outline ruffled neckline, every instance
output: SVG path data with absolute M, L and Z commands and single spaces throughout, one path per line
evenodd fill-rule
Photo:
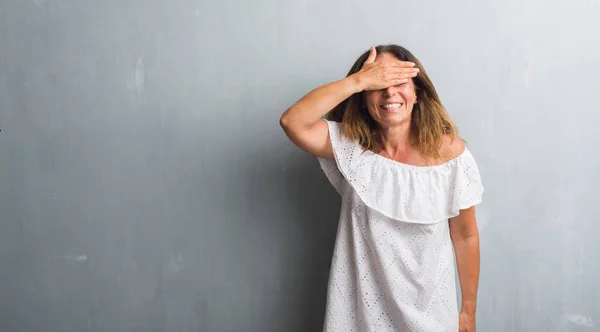
M 401 162 L 386 157 L 374 152 L 370 150 L 364 150 L 363 153 L 368 155 L 372 155 L 376 158 L 380 159 L 384 162 L 391 164 L 391 165 L 414 170 L 419 170 L 419 169 L 428 171 L 436 169 L 442 169 L 447 167 L 454 163 L 456 163 L 459 159 L 464 158 L 463 154 L 470 153 L 466 147 L 459 155 L 444 162 L 440 164 L 432 165 L 414 165 Z
M 458 215 L 461 209 L 467 208 L 480 202 L 483 190 L 478 169 L 473 157 L 468 148 L 455 158 L 438 165 L 419 166 L 399 162 L 362 148 L 358 142 L 352 141 L 343 136 L 340 123 L 328 121 L 329 131 L 335 159 L 329 162 L 321 159 L 321 164 L 329 179 L 339 192 L 343 193 L 340 187 L 340 178 L 345 179 L 349 186 L 368 207 L 390 218 L 402 221 L 425 224 L 436 223 Z

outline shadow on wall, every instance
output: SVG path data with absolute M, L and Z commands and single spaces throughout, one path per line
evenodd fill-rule
M 327 284 L 339 214 L 340 198 L 330 184 L 320 168 L 316 159 L 310 156 L 303 156 L 293 160 L 289 169 L 284 173 L 285 193 L 282 197 L 289 205 L 287 209 L 293 217 L 283 219 L 287 222 L 294 223 L 293 227 L 297 230 L 297 238 L 294 242 L 295 248 L 289 253 L 299 259 L 295 261 L 288 261 L 283 278 L 296 281 L 296 285 L 290 287 L 290 292 L 296 299 L 293 303 L 297 309 L 289 308 L 290 313 L 296 312 L 290 321 L 282 330 L 291 331 L 318 331 L 322 329 L 325 307 Z
M 252 140 L 253 146 L 219 161 L 210 167 L 219 168 L 218 172 L 208 172 L 216 175 L 208 187 L 221 189 L 221 194 L 213 196 L 207 206 L 220 216 L 217 233 L 206 239 L 206 249 L 211 251 L 206 255 L 219 258 L 213 259 L 205 281 L 195 283 L 201 288 L 194 301 L 194 311 L 200 322 L 199 330 L 210 331 L 281 332 L 318 331 L 322 329 L 330 264 L 339 214 L 340 198 L 323 173 L 316 159 L 297 149 L 283 137 L 269 138 L 263 135 L 260 141 Z
M 274 303 L 271 319 L 277 320 L 266 325 L 273 331 L 320 331 L 322 327 L 325 310 L 326 293 L 331 259 L 339 215 L 340 198 L 323 173 L 316 159 L 286 144 L 285 148 L 287 152 L 278 153 L 273 155 L 281 156 L 279 160 L 271 160 L 260 176 L 250 176 L 258 185 L 250 188 L 262 188 L 265 200 L 253 202 L 271 207 L 275 201 L 280 207 L 274 220 L 281 223 L 279 235 L 285 236 L 281 248 L 283 257 L 280 261 L 280 285 L 279 294 Z M 262 184 L 270 184 L 266 187 Z

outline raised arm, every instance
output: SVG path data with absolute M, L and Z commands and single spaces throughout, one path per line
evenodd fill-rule
M 356 77 L 350 76 L 343 79 L 320 87 L 310 92 L 287 110 L 282 116 L 280 120 L 281 125 L 286 134 L 293 143 L 303 150 L 318 157 L 333 159 L 332 147 L 328 135 L 328 126 L 322 117 L 340 103 L 355 93 L 360 92 L 359 83 Z

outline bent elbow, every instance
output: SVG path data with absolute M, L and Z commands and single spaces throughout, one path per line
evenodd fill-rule
M 279 123 L 281 127 L 285 130 L 289 127 L 289 122 L 290 124 L 289 117 L 287 116 L 288 115 L 284 113 L 280 118 Z

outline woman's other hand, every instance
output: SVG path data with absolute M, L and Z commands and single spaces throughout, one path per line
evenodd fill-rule
M 475 332 L 475 315 L 464 312 L 461 312 L 459 316 L 459 332 Z

